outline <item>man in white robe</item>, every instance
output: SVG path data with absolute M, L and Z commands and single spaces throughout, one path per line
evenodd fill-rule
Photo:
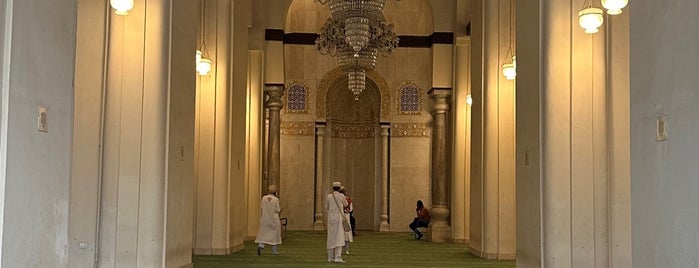
M 348 204 L 347 206 L 343 208 L 344 216 L 346 221 L 350 222 L 350 213 L 353 212 L 353 206 L 351 198 L 347 195 L 346 190 L 344 186 L 341 186 L 340 191 L 338 191 L 344 195 L 345 195 Z M 345 243 L 344 248 L 345 254 L 349 255 L 350 254 L 349 249 L 350 251 L 350 243 L 353 242 L 353 237 L 352 230 L 345 232 Z
M 277 245 L 282 243 L 281 238 L 281 227 L 279 213 L 281 210 L 280 201 L 276 196 L 276 186 L 270 185 L 268 188 L 269 194 L 264 196 L 263 197 L 260 203 L 261 210 L 261 214 L 258 232 L 256 238 L 255 243 L 258 243 L 257 255 L 261 255 L 261 251 L 264 249 L 265 245 L 272 245 L 272 255 L 278 255 Z
M 345 244 L 345 232 L 342 225 L 342 221 L 344 217 L 343 208 L 348 205 L 345 195 L 339 192 L 341 186 L 340 182 L 332 182 L 333 192 L 327 195 L 325 203 L 326 214 L 328 219 L 327 226 L 327 241 L 326 245 L 328 256 L 328 262 L 335 262 L 344 263 L 342 256 L 342 250 Z

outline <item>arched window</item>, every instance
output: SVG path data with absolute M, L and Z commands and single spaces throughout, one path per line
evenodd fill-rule
M 421 93 L 419 88 L 416 84 L 408 83 L 402 86 L 399 90 L 399 114 L 419 114 L 421 109 Z
M 303 84 L 299 83 L 292 83 L 288 88 L 286 96 L 286 111 L 290 113 L 305 113 L 307 110 L 307 105 L 308 93 L 307 89 Z

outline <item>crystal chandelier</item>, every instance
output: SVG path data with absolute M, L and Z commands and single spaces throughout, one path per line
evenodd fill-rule
M 383 10 L 386 0 L 316 0 L 317 3 L 329 6 L 331 16 L 320 30 L 320 34 L 315 43 L 321 54 L 336 57 L 339 65 L 348 75 L 348 86 L 357 101 L 361 92 L 365 89 L 366 81 L 366 71 L 374 70 L 378 53 L 386 56 L 393 52 L 398 45 L 398 38 L 395 32 L 393 24 L 387 23 L 383 14 Z

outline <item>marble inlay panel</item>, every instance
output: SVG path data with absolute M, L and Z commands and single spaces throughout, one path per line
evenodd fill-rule
M 334 138 L 360 139 L 375 137 L 375 131 L 376 125 L 372 124 L 361 125 L 353 124 L 333 124 L 331 128 L 331 137 Z
M 282 122 L 280 129 L 281 134 L 286 135 L 315 136 L 315 123 L 311 122 Z
M 403 124 L 401 123 L 391 124 L 391 137 L 430 137 L 431 133 L 431 128 L 429 124 L 411 123 L 407 123 Z

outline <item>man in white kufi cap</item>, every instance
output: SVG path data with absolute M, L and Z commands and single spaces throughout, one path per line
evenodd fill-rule
M 333 182 L 332 185 L 333 192 L 327 195 L 325 206 L 326 214 L 328 219 L 327 228 L 327 244 L 328 262 L 339 262 L 344 263 L 342 256 L 342 250 L 345 244 L 345 232 L 342 225 L 342 221 L 344 217 L 343 209 L 348 206 L 348 205 L 345 195 L 339 192 L 341 186 L 341 182 Z
M 276 192 L 277 190 L 275 185 L 270 185 L 268 188 L 269 195 L 264 195 L 260 203 L 261 210 L 261 214 L 258 232 L 256 238 L 255 243 L 258 243 L 257 255 L 261 255 L 261 251 L 264 249 L 265 245 L 272 245 L 272 254 L 278 255 L 277 245 L 282 243 L 281 238 L 281 227 L 279 213 L 281 210 L 280 201 L 276 196 Z

